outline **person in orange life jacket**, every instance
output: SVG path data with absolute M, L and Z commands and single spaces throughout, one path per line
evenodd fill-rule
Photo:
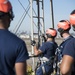
M 71 28 L 70 23 L 68 20 L 60 20 L 57 25 L 58 29 L 58 31 L 63 39 L 62 43 L 59 45 L 55 53 L 57 57 L 57 75 L 60 75 L 60 66 L 62 59 L 63 55 L 62 57 L 62 53 L 64 50 L 65 45 L 74 37 L 72 36 L 71 36 L 69 32 L 70 28 Z
M 12 6 L 9 0 L 0 0 L 0 75 L 26 75 L 26 60 L 29 58 L 25 42 L 19 38 L 14 34 L 9 31 L 8 29 L 10 26 L 10 24 L 14 17 L 12 9 Z
M 43 73 L 42 66 L 44 66 L 45 71 L 46 75 L 50 75 L 53 70 L 53 64 L 52 66 L 53 62 L 51 65 L 46 65 L 46 63 L 45 62 L 50 60 L 49 59 L 49 58 L 55 55 L 55 51 L 57 47 L 57 43 L 55 42 L 55 38 L 57 34 L 57 31 L 55 29 L 51 28 L 50 28 L 46 30 L 47 41 L 42 44 L 39 48 L 38 50 L 36 46 L 35 45 L 37 44 L 33 43 L 35 44 L 32 43 L 32 44 L 34 47 L 34 51 L 35 55 L 38 55 L 43 54 L 42 58 L 44 62 L 43 64 L 41 64 L 41 66 L 37 69 L 36 74 L 37 75 L 43 75 Z M 45 60 L 44 61 L 44 59 L 45 59 Z
M 60 70 L 61 68 L 61 74 L 64 75 L 75 75 L 75 38 L 74 38 L 70 40 L 66 45 L 63 52 L 63 56 L 61 65 Z M 75 31 L 75 10 L 73 10 L 70 15 L 70 22 L 72 26 L 74 31 Z

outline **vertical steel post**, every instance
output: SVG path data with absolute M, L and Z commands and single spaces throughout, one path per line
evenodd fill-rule
M 42 34 L 46 33 L 45 32 L 45 28 L 44 19 L 44 0 L 42 0 L 42 21 L 43 19 L 42 24 Z
M 33 7 L 33 0 L 30 0 L 30 4 L 31 16 L 31 39 L 32 41 L 34 37 L 33 36 L 34 28 L 33 25 L 34 27 L 33 22 L 33 9 L 32 11 Z M 33 56 L 32 60 L 33 64 L 32 63 L 33 66 L 32 67 L 34 72 L 35 63 L 34 65 L 35 61 Z M 32 47 L 32 54 L 34 54 L 33 45 Z
M 45 28 L 44 17 L 44 0 L 42 0 L 42 35 L 46 34 L 45 33 Z M 45 43 L 44 39 L 45 38 L 42 38 L 41 43 L 41 45 L 44 41 Z
M 54 19 L 53 8 L 53 2 L 54 1 L 50 0 L 51 9 L 51 13 L 52 21 L 52 26 L 54 29 Z
M 37 4 L 38 16 L 38 48 L 40 45 L 40 9 L 39 4 L 40 6 L 39 1 L 40 0 L 37 0 Z

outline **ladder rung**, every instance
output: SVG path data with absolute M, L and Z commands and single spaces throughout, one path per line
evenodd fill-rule
M 39 18 L 43 19 L 43 17 L 32 16 L 34 17 L 32 18 Z

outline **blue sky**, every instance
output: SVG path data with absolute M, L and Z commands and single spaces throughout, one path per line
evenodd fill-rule
M 53 0 L 53 4 L 54 18 L 54 25 L 57 30 L 57 24 L 60 20 L 64 19 L 68 19 L 69 21 L 69 15 L 71 12 L 71 11 L 75 9 L 75 0 Z M 19 4 L 18 0 L 11 0 L 9 1 L 11 2 L 13 7 L 13 11 L 15 16 L 14 20 L 11 22 L 11 25 L 9 29 L 13 31 L 15 30 L 16 26 L 18 23 L 21 17 L 24 12 L 24 10 L 20 4 L 20 2 Z M 51 19 L 51 15 L 50 11 L 51 13 L 50 6 L 50 0 L 44 0 L 44 14 L 45 18 L 44 16 L 45 20 L 45 29 L 52 27 Z M 29 33 L 30 29 L 30 25 L 31 27 L 30 22 L 31 22 L 29 17 L 27 14 L 26 16 L 20 27 L 18 31 L 28 31 Z M 25 9 L 26 9 L 29 3 L 28 0 L 20 0 L 19 1 L 21 1 L 21 2 L 23 5 Z M 36 11 L 36 4 L 34 1 L 33 6 L 33 7 Z M 38 31 L 37 30 L 36 26 L 34 31 Z M 29 15 L 30 13 L 30 9 L 28 13 Z

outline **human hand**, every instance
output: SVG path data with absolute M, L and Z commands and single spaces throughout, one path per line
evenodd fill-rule
M 36 45 L 36 41 L 35 40 L 31 40 L 31 45 L 34 46 Z

